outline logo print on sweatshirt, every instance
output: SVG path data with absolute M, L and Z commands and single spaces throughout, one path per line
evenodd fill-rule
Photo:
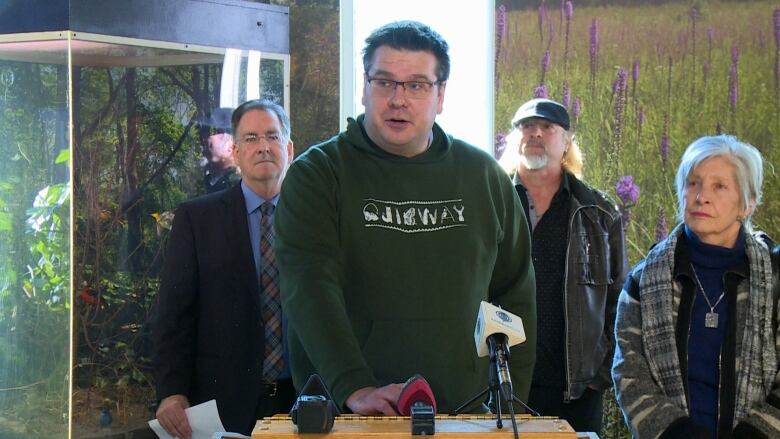
M 461 199 L 434 201 L 391 201 L 368 198 L 364 200 L 363 212 L 364 227 L 376 227 L 394 230 L 405 233 L 433 232 L 456 227 L 463 227 L 467 226 L 464 214 L 465 208 Z

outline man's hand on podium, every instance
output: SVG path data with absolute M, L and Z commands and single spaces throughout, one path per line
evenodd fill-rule
M 346 405 L 353 413 L 364 415 L 378 415 L 399 416 L 395 406 L 403 387 L 402 383 L 394 383 L 379 388 L 373 387 L 364 387 L 354 392 L 347 398 Z

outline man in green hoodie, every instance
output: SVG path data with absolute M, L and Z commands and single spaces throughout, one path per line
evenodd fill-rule
M 439 35 L 421 22 L 393 22 L 372 32 L 363 51 L 365 114 L 348 121 L 348 130 L 302 154 L 289 168 L 276 214 L 276 251 L 279 267 L 284 311 L 289 320 L 288 335 L 290 362 L 295 385 L 299 390 L 311 373 L 320 373 L 339 406 L 363 415 L 396 415 L 396 404 L 403 382 L 416 372 L 424 375 L 434 391 L 440 412 L 448 412 L 487 386 L 487 358 L 477 358 L 473 333 L 480 300 L 492 301 L 522 318 L 528 341 L 511 349 L 510 368 L 516 396 L 527 398 L 535 357 L 536 321 L 534 272 L 531 263 L 527 222 L 511 182 L 489 154 L 445 134 L 434 120 L 442 110 L 449 71 L 448 45 Z

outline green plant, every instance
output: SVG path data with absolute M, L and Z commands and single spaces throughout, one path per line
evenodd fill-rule
M 0 308 L 0 369 L 14 372 L 1 379 L 0 406 L 9 406 L 8 413 L 14 413 L 16 418 L 25 420 L 25 431 L 47 437 L 52 434 L 57 435 L 58 426 L 52 427 L 49 422 L 34 422 L 35 419 L 61 419 L 60 414 L 67 413 L 69 356 L 69 326 L 70 304 L 69 300 L 70 266 L 69 223 L 70 183 L 48 185 L 39 191 L 27 213 L 25 238 L 32 261 L 22 273 L 17 274 L 21 293 L 14 293 L 11 281 L 5 285 L 1 293 L 13 306 Z M 67 165 L 69 157 L 66 150 L 58 156 L 56 163 Z M 40 416 L 46 412 L 50 416 Z

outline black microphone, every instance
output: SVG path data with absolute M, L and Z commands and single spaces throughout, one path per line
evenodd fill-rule
M 301 391 L 290 412 L 290 416 L 293 422 L 297 427 L 299 433 L 328 433 L 332 430 L 334 421 L 339 412 L 331 396 L 321 378 L 318 374 L 313 374 L 309 378 Z
M 509 357 L 509 350 L 507 344 L 507 335 L 502 333 L 490 335 L 487 340 L 491 357 L 495 356 L 496 367 L 500 390 L 503 398 L 508 401 L 512 401 L 513 395 L 513 387 L 508 363 Z

